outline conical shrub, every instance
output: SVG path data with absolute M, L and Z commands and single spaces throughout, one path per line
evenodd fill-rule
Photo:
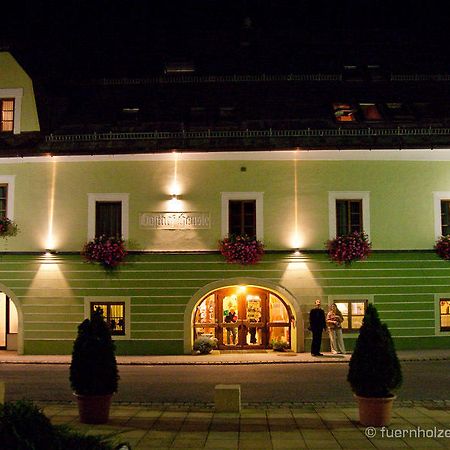
M 393 395 L 392 391 L 399 387 L 402 382 L 402 374 L 400 364 L 396 352 L 393 340 L 387 326 L 380 321 L 377 310 L 373 305 L 368 305 L 355 347 L 349 363 L 349 370 L 347 379 L 356 395 L 363 397 L 389 397 Z
M 111 337 L 111 331 L 109 326 L 104 319 L 101 310 L 94 312 L 92 318 L 84 320 L 78 327 L 78 334 L 74 344 L 70 369 L 70 380 L 71 386 L 75 393 L 81 395 L 101 395 L 110 394 L 117 392 L 119 376 L 115 354 L 115 345 Z

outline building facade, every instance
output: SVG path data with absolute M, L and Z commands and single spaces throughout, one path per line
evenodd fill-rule
M 0 52 L 2 64 L 17 75 L 0 76 L 3 152 L 0 162 L 1 213 L 16 222 L 21 232 L 0 242 L 0 347 L 28 354 L 70 353 L 78 324 L 100 306 L 112 327 L 119 354 L 190 354 L 195 338 L 204 334 L 218 338 L 220 350 L 268 350 L 273 340 L 285 340 L 294 352 L 309 351 L 308 313 L 319 297 L 325 307 L 336 301 L 345 316 L 344 331 L 346 347 L 352 349 L 367 303 L 375 304 L 383 321 L 389 325 L 398 349 L 447 348 L 450 344 L 450 265 L 432 251 L 436 239 L 447 233 L 450 198 L 450 149 L 444 147 L 386 148 L 373 150 L 365 147 L 347 149 L 263 148 L 200 149 L 133 152 L 134 141 L 125 142 L 128 151 L 108 151 L 108 143 L 95 141 L 102 151 L 87 152 L 82 134 L 69 138 L 72 152 L 62 151 L 67 140 L 51 138 L 38 145 L 29 136 L 41 133 L 32 83 L 13 59 Z M 122 235 L 130 254 L 117 270 L 106 272 L 102 266 L 86 262 L 80 253 L 86 242 L 104 233 Z M 326 240 L 353 230 L 366 231 L 374 250 L 367 260 L 341 265 L 330 261 L 324 250 Z M 255 265 L 229 264 L 218 251 L 218 241 L 231 233 L 248 234 L 265 243 L 265 256 Z M 24 145 L 25 157 L 12 154 L 13 145 Z M 226 320 L 232 309 L 236 315 L 234 323 Z

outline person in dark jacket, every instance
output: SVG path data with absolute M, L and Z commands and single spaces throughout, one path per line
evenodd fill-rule
M 311 309 L 309 316 L 309 329 L 312 333 L 311 355 L 314 356 L 324 356 L 320 351 L 323 330 L 326 329 L 326 324 L 325 313 L 321 306 L 321 302 L 319 298 L 315 302 L 315 308 Z

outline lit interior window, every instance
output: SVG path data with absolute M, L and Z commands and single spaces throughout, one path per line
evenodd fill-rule
M 336 121 L 341 122 L 354 122 L 356 121 L 355 110 L 350 104 L 338 103 L 334 103 L 333 106 L 334 113 Z

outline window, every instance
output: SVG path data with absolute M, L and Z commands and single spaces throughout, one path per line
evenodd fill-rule
M 440 317 L 440 331 L 450 331 L 450 299 L 446 298 L 441 298 L 439 303 L 440 305 L 440 309 L 439 313 Z
M 382 120 L 382 117 L 380 113 L 376 104 L 372 103 L 360 103 L 359 106 L 362 112 L 363 116 L 366 121 L 378 121 Z
M 441 234 L 444 236 L 450 234 L 450 200 L 441 200 Z
M 229 234 L 243 235 L 245 234 L 251 237 L 256 237 L 256 200 L 229 200 Z
M 122 236 L 122 202 L 112 202 L 96 201 L 95 226 L 95 237 L 103 236 L 121 238 Z
M 92 302 L 90 306 L 91 308 L 90 314 L 91 318 L 95 311 L 100 310 L 105 320 L 110 326 L 112 335 L 125 335 L 126 330 L 125 315 L 125 302 Z
M 10 98 L 11 99 L 0 99 L 0 132 L 14 132 L 14 114 L 15 100 Z
M 370 207 L 369 202 L 371 193 L 362 191 L 334 191 L 329 193 L 329 238 L 333 239 L 337 236 L 345 235 L 356 231 L 359 232 L 364 231 L 370 239 Z
M 338 122 L 355 122 L 357 121 L 355 113 L 357 113 L 356 112 L 355 108 L 351 105 L 347 103 L 334 103 L 333 106 L 334 113 L 335 119 Z
M 0 217 L 6 217 L 7 215 L 7 205 L 8 185 L 6 184 L 0 184 Z
M 127 340 L 131 338 L 130 328 L 131 306 L 131 301 L 130 297 L 118 296 L 94 296 L 92 297 L 84 297 L 84 317 L 89 319 L 97 308 L 101 309 L 104 317 L 110 326 L 112 334 L 116 340 Z
M 414 116 L 409 106 L 403 103 L 395 102 L 386 103 L 386 108 L 391 118 L 396 121 L 404 122 L 408 122 L 414 120 Z
M 226 192 L 222 194 L 222 237 L 226 237 L 230 234 L 246 234 L 259 240 L 263 240 L 263 192 Z
M 128 228 L 129 194 L 125 193 L 90 193 L 88 196 L 88 241 L 103 234 L 109 237 L 114 236 L 118 236 L 128 240 Z
M 23 92 L 23 88 L 11 89 L 4 89 L 0 88 L 0 133 L 10 133 L 19 134 L 21 131 L 21 116 Z M 38 123 L 36 123 L 38 130 L 39 128 Z
M 358 299 L 354 300 L 339 300 L 335 301 L 337 307 L 343 315 L 344 319 L 342 324 L 342 328 L 344 332 L 357 332 L 361 326 L 368 303 L 368 300 L 363 300 Z
M 450 192 L 433 192 L 434 202 L 434 210 L 435 240 L 436 240 L 443 236 L 450 234 Z
M 340 236 L 362 231 L 362 200 L 359 199 L 355 200 L 336 200 L 336 234 Z

